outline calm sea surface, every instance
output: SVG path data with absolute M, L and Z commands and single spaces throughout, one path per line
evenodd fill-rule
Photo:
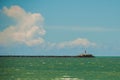
M 27 57 L 0 57 L 0 80 L 120 80 L 120 57 L 106 57 L 88 58 L 45 58 Z

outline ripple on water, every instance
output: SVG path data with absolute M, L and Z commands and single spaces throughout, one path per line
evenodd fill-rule
M 17 68 L 16 70 L 15 68 L 15 71 L 19 71 L 21 70 Z
M 85 80 L 83 79 L 75 78 L 68 76 L 64 76 L 60 78 L 56 78 L 52 80 Z
M 16 80 L 21 80 L 21 78 L 17 78 Z
M 32 72 L 26 72 L 26 74 L 35 74 Z
M 42 62 L 42 64 L 47 64 L 44 62 Z

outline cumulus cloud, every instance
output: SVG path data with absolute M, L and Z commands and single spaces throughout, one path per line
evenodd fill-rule
M 96 44 L 94 43 L 93 43 L 86 39 L 82 38 L 77 38 L 79 39 L 76 39 L 72 41 L 63 42 L 58 44 L 58 47 L 62 48 L 67 47 L 71 47 L 82 46 L 86 47 L 90 46 L 94 46 Z
M 25 10 L 18 6 L 11 6 L 10 8 L 4 7 L 3 6 L 2 12 L 5 14 L 9 17 L 15 20 L 16 22 L 16 24 L 15 25 L 11 25 L 7 27 L 7 28 L 0 32 L 0 44 L 5 45 L 18 43 L 21 44 L 27 44 L 25 45 L 30 46 L 42 44 L 42 47 L 47 48 L 45 47 L 50 48 L 59 48 L 59 49 L 67 47 L 71 47 L 84 46 L 84 47 L 93 46 L 96 44 L 94 43 L 93 43 L 87 39 L 81 38 L 76 39 L 71 41 L 67 41 L 58 43 L 45 42 L 44 38 L 43 40 L 43 36 L 44 36 L 46 32 L 43 28 L 43 22 L 44 20 L 41 14 L 39 13 L 34 13 L 26 12 Z
M 81 46 L 86 47 L 92 46 L 96 46 L 96 43 L 92 42 L 87 39 L 83 38 L 77 38 L 77 39 L 69 41 L 62 42 L 58 43 L 49 43 L 47 44 L 49 48 L 56 48 L 60 49 L 65 48 L 72 48 Z
M 7 45 L 7 44 L 16 43 L 20 43 L 25 44 L 29 46 L 35 45 L 36 44 L 40 44 L 44 42 L 44 38 L 43 40 L 42 36 L 45 35 L 45 30 L 44 30 L 42 25 L 44 20 L 41 14 L 37 13 L 33 13 L 27 12 L 25 10 L 18 6 L 11 6 L 10 8 L 4 7 L 3 6 L 2 12 L 16 21 L 16 24 L 15 25 L 11 25 L 9 26 L 1 32 L 0 33 L 0 44 Z

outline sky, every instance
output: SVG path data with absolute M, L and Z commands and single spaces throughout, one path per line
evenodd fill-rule
M 85 52 L 83 51 L 87 49 L 87 52 L 96 56 L 120 56 L 120 36 L 119 38 L 120 30 L 120 0 L 29 0 L 0 0 L 0 55 L 78 55 Z

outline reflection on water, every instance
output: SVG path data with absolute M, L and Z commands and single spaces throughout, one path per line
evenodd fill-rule
M 68 76 L 64 76 L 60 78 L 51 79 L 54 80 L 83 80 L 85 79 L 80 79 Z

